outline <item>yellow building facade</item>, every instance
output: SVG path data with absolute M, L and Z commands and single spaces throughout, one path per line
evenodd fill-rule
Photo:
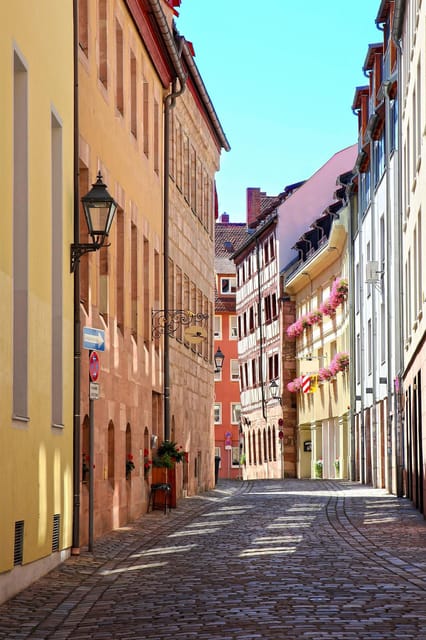
M 296 339 L 296 377 L 289 388 L 297 399 L 298 424 L 297 443 L 297 476 L 301 478 L 319 477 L 330 478 L 348 478 L 351 451 L 350 438 L 349 335 L 348 294 L 348 264 L 347 241 L 348 209 L 346 205 L 339 212 L 339 218 L 333 219 L 332 213 L 326 213 L 322 220 L 332 219 L 330 232 L 311 257 L 286 279 L 286 294 L 290 294 L 296 305 L 296 321 L 287 331 L 294 332 Z
M 2 98 L 0 102 L 1 134 L 1 190 L 5 201 L 0 223 L 0 296 L 2 307 L 0 322 L 0 372 L 2 400 L 0 404 L 0 463 L 3 487 L 0 503 L 0 602 L 8 598 L 64 559 L 71 545 L 72 505 L 72 375 L 73 365 L 72 342 L 72 279 L 69 273 L 69 253 L 72 240 L 73 184 L 73 28 L 72 3 L 41 0 L 30 7 L 24 0 L 0 4 L 0 75 L 2 79 Z

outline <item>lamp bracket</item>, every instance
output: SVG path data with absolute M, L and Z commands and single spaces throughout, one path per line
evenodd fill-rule
M 109 247 L 111 243 L 105 244 L 104 239 L 101 241 L 95 241 L 91 243 L 75 243 L 71 244 L 70 267 L 70 272 L 74 274 L 78 261 L 79 263 L 81 257 L 87 253 L 96 251 L 103 247 Z
M 152 339 L 158 339 L 161 335 L 166 334 L 173 337 L 179 326 L 188 326 L 194 323 L 204 321 L 210 318 L 208 314 L 190 312 L 190 310 L 174 309 L 160 309 L 156 310 L 152 309 Z

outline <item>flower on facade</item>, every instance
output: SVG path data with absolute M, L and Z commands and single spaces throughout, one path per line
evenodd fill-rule
M 292 393 L 300 391 L 302 387 L 302 376 L 299 377 L 294 379 L 287 384 L 287 389 Z
M 327 299 L 327 300 L 321 303 L 319 309 L 320 310 L 322 314 L 327 316 L 332 317 L 335 315 L 336 311 L 336 307 L 331 304 L 330 299 Z
M 332 317 L 335 316 L 337 307 L 345 302 L 348 296 L 348 281 L 344 278 L 336 278 L 333 282 L 329 298 L 320 304 L 319 309 L 310 311 L 305 315 L 301 316 L 292 324 L 286 330 L 288 337 L 295 338 L 301 335 L 306 328 L 322 322 L 324 316 Z
M 291 325 L 287 328 L 287 333 L 288 337 L 293 338 L 297 337 L 303 333 L 304 328 L 301 319 L 299 319 L 296 321 Z
M 321 382 L 329 381 L 333 376 L 333 374 L 329 367 L 323 367 L 319 369 L 318 373 L 318 377 Z
M 338 371 L 341 372 L 345 371 L 349 366 L 349 354 L 345 352 L 341 352 L 337 354 L 336 355 L 333 360 L 337 363 L 338 367 Z
M 152 465 L 152 460 L 149 459 L 149 453 L 148 449 L 145 448 L 144 451 L 144 473 L 146 476 L 149 472 Z
M 135 469 L 135 465 L 133 459 L 133 455 L 129 453 L 127 456 L 126 461 L 126 476 L 127 476 Z
M 319 310 L 314 310 L 309 312 L 307 315 L 307 321 L 310 327 L 311 325 L 317 324 L 321 322 L 323 317 L 323 313 L 318 309 Z
M 333 283 L 330 298 L 330 302 L 335 308 L 346 301 L 348 294 L 348 281 L 343 278 L 336 278 Z

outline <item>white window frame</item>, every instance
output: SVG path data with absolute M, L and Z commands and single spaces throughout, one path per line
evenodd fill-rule
M 220 291 L 222 295 L 235 295 L 237 287 L 237 280 L 235 276 L 229 276 L 231 277 L 226 277 L 220 278 Z M 223 291 L 223 285 L 225 281 L 229 282 L 229 286 L 230 290 L 228 291 Z
M 240 379 L 239 363 L 238 359 L 231 359 L 230 362 L 230 377 L 231 381 L 239 381 Z
M 229 316 L 229 339 L 232 340 L 237 340 L 238 338 L 238 316 L 234 315 L 230 315 L 232 316 Z
M 214 424 L 222 424 L 222 403 L 218 402 L 215 402 L 213 407 L 214 409 Z M 218 412 L 218 414 L 215 413 Z M 218 419 L 215 418 L 217 417 Z
M 215 315 L 214 318 L 214 325 L 213 327 L 214 339 L 218 339 L 221 340 L 222 338 L 222 317 L 219 315 Z
M 230 408 L 231 425 L 232 424 L 238 424 L 240 423 L 241 409 L 241 403 L 237 402 L 239 403 L 231 403 Z M 238 418 L 235 414 L 236 409 L 238 406 Z

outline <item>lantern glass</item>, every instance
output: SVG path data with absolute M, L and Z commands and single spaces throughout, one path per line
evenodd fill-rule
M 214 362 L 216 370 L 221 370 L 223 366 L 223 364 L 225 357 L 223 353 L 220 348 L 219 346 L 214 357 Z

